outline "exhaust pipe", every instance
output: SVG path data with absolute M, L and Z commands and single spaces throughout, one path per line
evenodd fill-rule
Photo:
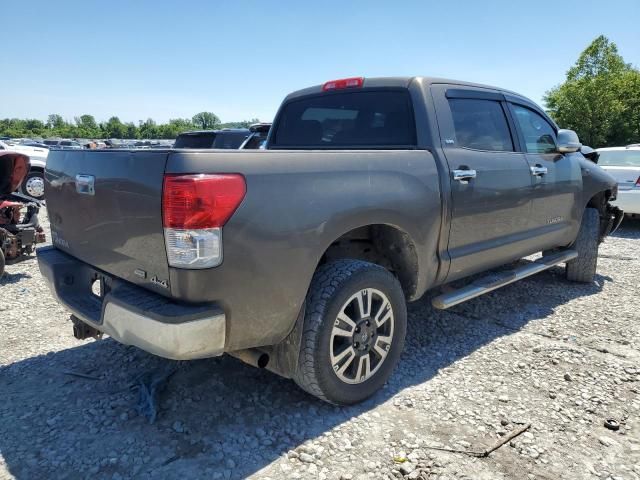
M 71 320 L 73 324 L 73 334 L 76 339 L 80 340 L 84 340 L 88 338 L 93 338 L 98 339 L 102 337 L 102 332 L 87 324 L 83 322 L 75 316 L 71 314 Z
M 263 369 L 267 367 L 269 363 L 270 358 L 267 353 L 257 349 L 246 349 L 236 351 L 228 352 L 228 354 L 248 364 L 257 368 Z

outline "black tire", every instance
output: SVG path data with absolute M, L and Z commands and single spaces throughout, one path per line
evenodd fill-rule
M 397 365 L 404 346 L 407 318 L 405 297 L 399 282 L 389 271 L 379 265 L 357 260 L 338 260 L 324 265 L 318 269 L 314 276 L 307 296 L 304 322 L 298 366 L 294 379 L 301 388 L 313 395 L 332 404 L 347 405 L 358 403 L 369 397 L 382 387 Z M 383 347 L 388 353 L 382 360 L 380 355 L 372 352 L 370 358 L 376 359 L 381 363 L 377 369 L 372 367 L 371 376 L 360 383 L 351 384 L 342 380 L 334 370 L 330 352 L 333 347 L 332 331 L 338 315 L 351 297 L 367 289 L 374 289 L 385 295 L 391 307 L 393 332 L 389 344 Z M 369 342 L 372 346 L 378 343 L 377 335 L 369 337 Z M 373 305 L 369 313 L 369 318 L 373 319 L 375 311 Z M 357 343 L 355 337 L 346 340 L 350 348 L 352 341 Z M 384 307 L 378 306 L 378 312 L 382 312 Z M 354 374 L 357 378 L 360 369 Z
M 44 190 L 42 190 L 42 194 L 35 194 L 29 193 L 27 185 L 34 179 L 39 179 L 44 183 L 44 173 L 40 171 L 31 171 L 27 176 L 22 183 L 20 187 L 20 192 L 25 195 L 27 195 L 38 200 L 44 200 Z
M 5 257 L 3 252 L 0 248 L 0 279 L 3 275 L 5 270 Z
M 566 263 L 566 276 L 568 280 L 576 282 L 587 283 L 593 282 L 596 274 L 597 266 L 598 249 L 600 238 L 600 216 L 598 210 L 593 208 L 587 208 L 584 212 L 580 229 L 576 240 L 572 248 L 577 251 L 579 257 Z

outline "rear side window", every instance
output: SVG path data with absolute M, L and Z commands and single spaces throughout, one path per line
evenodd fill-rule
M 410 148 L 416 145 L 415 123 L 411 101 L 408 91 L 365 91 L 320 95 L 292 101 L 284 106 L 271 143 L 271 148 L 326 148 L 331 149 L 360 148 Z
M 496 151 L 515 151 L 511 135 L 503 108 L 499 102 L 490 100 L 454 98 L 449 100 L 457 142 L 458 146 L 479 150 Z
M 525 151 L 529 153 L 555 153 L 557 150 L 555 140 L 556 135 L 554 130 L 548 122 L 539 114 L 523 106 L 512 104 L 513 111 L 514 111 L 516 120 L 524 137 L 525 145 Z

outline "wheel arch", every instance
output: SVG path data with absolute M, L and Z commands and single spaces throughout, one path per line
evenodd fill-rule
M 333 260 L 346 259 L 357 259 L 377 264 L 383 266 L 397 277 L 408 300 L 413 300 L 420 295 L 420 267 L 416 243 L 409 233 L 398 226 L 386 223 L 372 223 L 350 228 L 327 244 L 316 266 L 316 270 L 323 265 Z

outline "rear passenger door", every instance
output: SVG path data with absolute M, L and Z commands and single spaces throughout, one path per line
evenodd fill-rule
M 527 254 L 530 247 L 523 239 L 527 238 L 530 229 L 531 197 L 532 180 L 528 162 L 524 154 L 520 152 L 519 143 L 503 94 L 497 91 L 453 85 L 433 85 L 432 90 L 440 134 L 441 145 L 449 167 L 449 178 L 451 201 L 451 212 L 448 251 L 451 263 L 447 280 L 452 280 L 508 262 Z
M 541 249 L 559 246 L 571 242 L 575 237 L 581 218 L 581 209 L 580 202 L 582 187 L 582 175 L 577 154 L 562 154 L 557 152 L 557 144 L 556 127 L 534 106 L 510 97 L 509 107 L 518 133 L 522 151 L 525 152 L 531 173 L 533 185 L 532 191 L 531 234 Z

